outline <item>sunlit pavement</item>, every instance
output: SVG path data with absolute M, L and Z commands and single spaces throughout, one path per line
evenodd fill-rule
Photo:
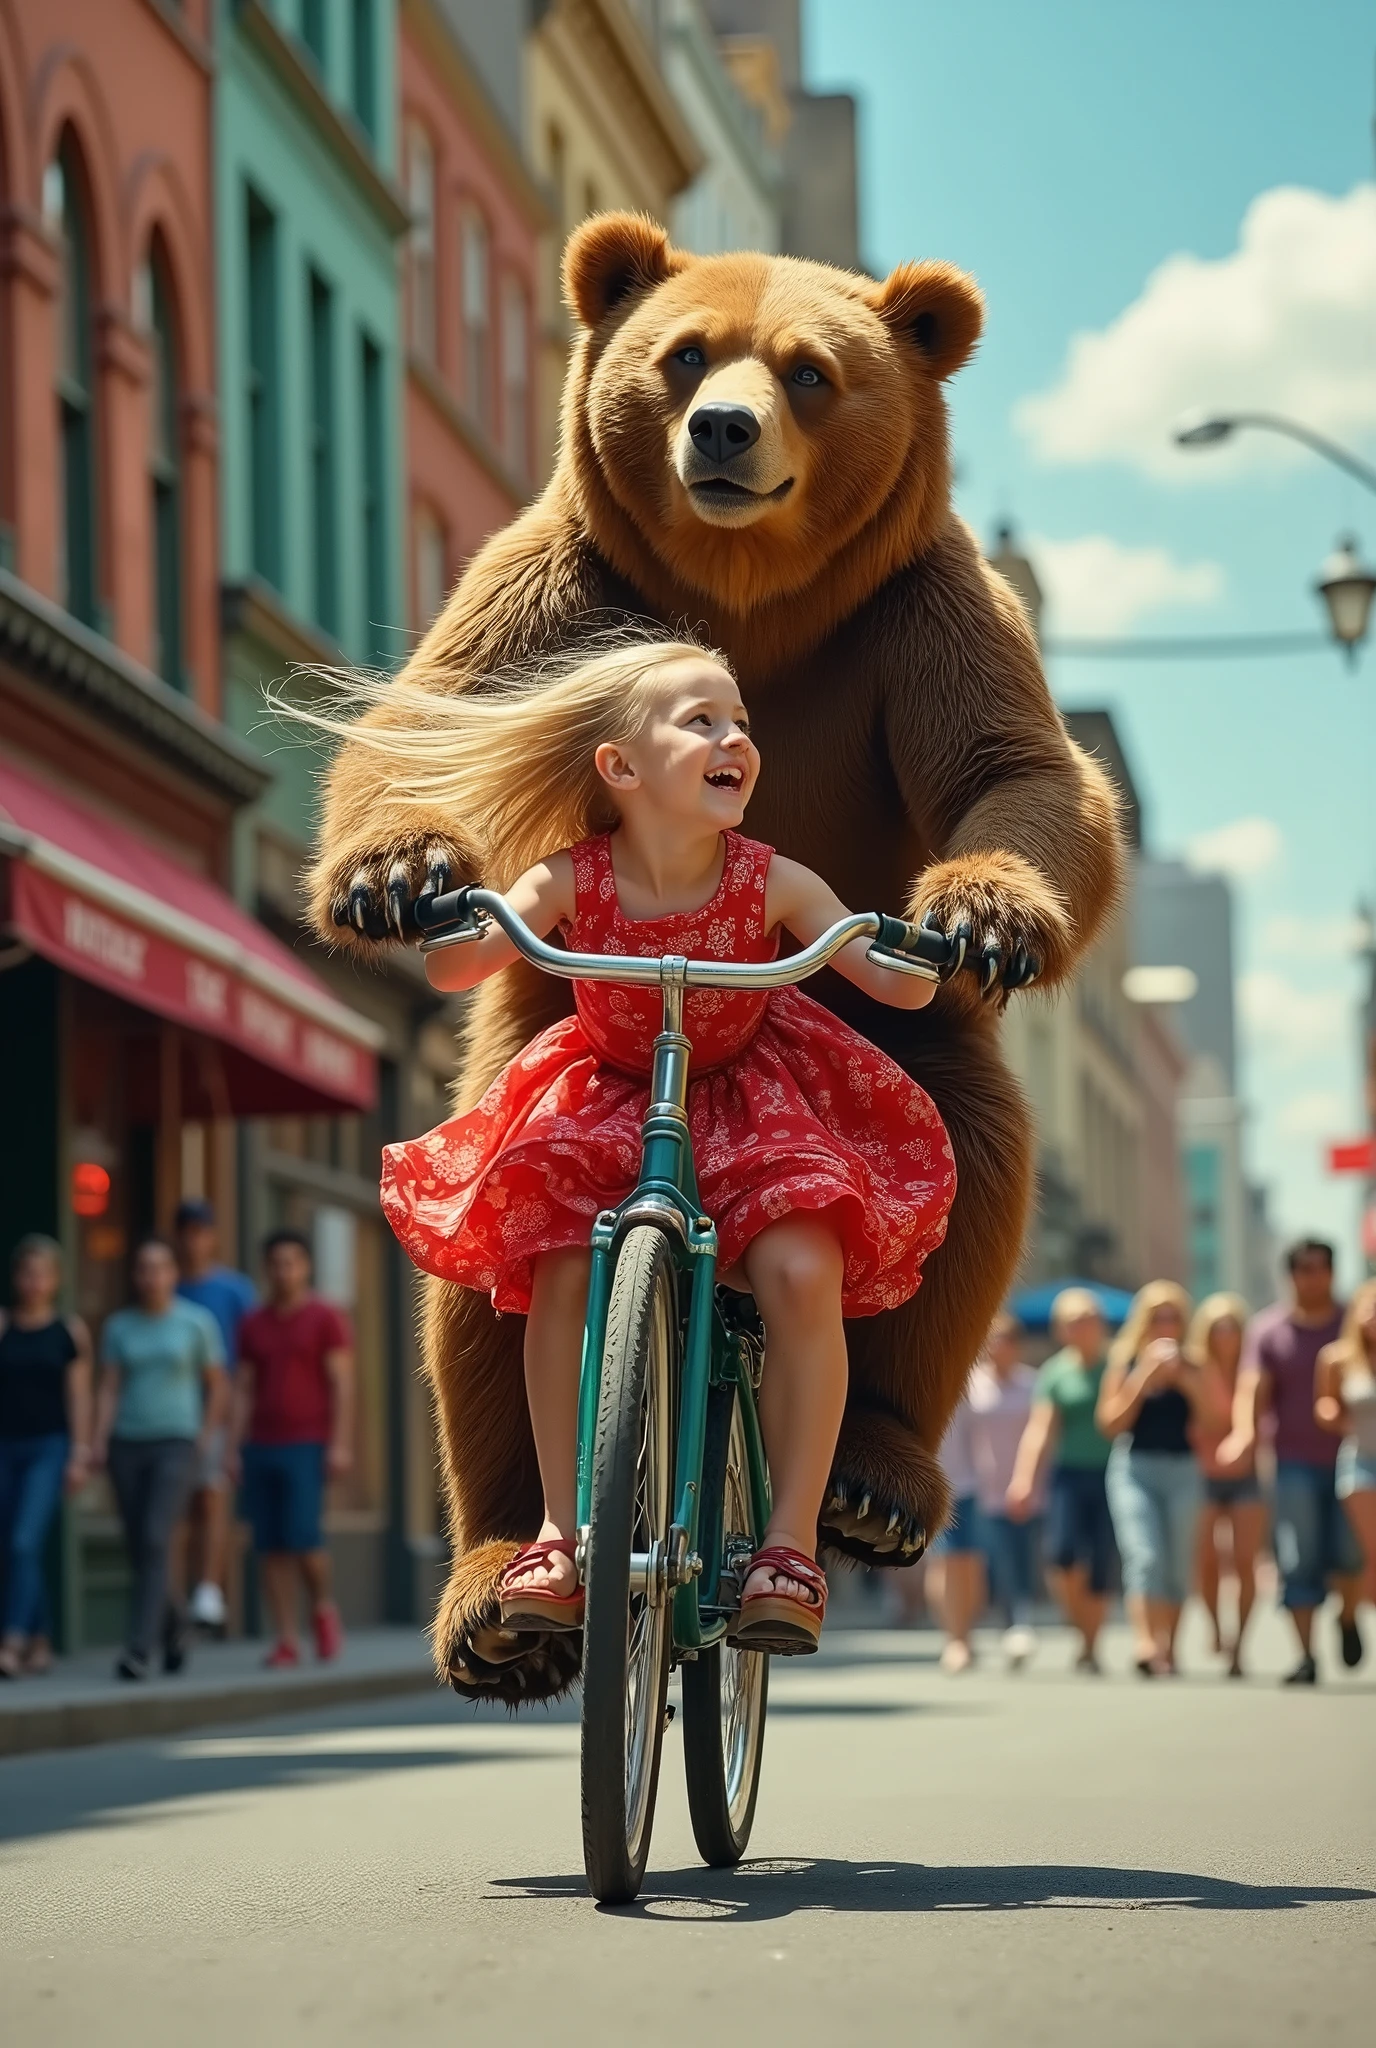
M 435 1696 L 0 1763 L 0 2008 L 6 2042 L 114 2044 L 449 2041 L 665 2043 L 753 2039 L 797 2043 L 1238 2043 L 1371 2041 L 1376 1955 L 1376 1656 L 1356 1675 L 1336 1670 L 1332 1619 L 1323 1628 L 1324 1683 L 1313 1693 L 1278 1688 L 1291 1648 L 1278 1617 L 1258 1624 L 1251 1682 L 1227 1683 L 1191 1632 L 1184 1679 L 1146 1683 L 1127 1675 L 1127 1640 L 1114 1631 L 1102 1680 L 1073 1675 L 1066 1635 L 1045 1633 L 1033 1668 L 1009 1678 L 990 1634 L 972 1674 L 945 1678 L 931 1633 L 836 1632 L 822 1658 L 775 1665 L 765 1778 L 750 1861 L 733 1874 L 703 1870 L 689 1834 L 677 1732 L 669 1733 L 651 1873 L 636 1908 L 599 1912 L 583 1893 L 578 1836 L 577 1729 L 572 1709 L 511 1723 Z

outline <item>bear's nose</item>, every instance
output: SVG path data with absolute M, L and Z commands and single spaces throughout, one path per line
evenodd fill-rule
M 757 417 L 748 406 L 712 400 L 696 408 L 688 420 L 688 433 L 699 453 L 714 463 L 723 464 L 745 453 L 759 438 L 761 429 Z

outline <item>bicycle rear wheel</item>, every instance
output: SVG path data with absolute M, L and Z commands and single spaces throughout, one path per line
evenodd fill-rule
M 657 1787 L 672 1644 L 669 1589 L 662 1585 L 632 1584 L 631 1553 L 663 1557 L 671 1523 L 679 1330 L 676 1271 L 665 1233 L 644 1225 L 629 1232 L 622 1244 L 611 1289 L 593 1458 L 590 1521 L 586 1552 L 581 1775 L 585 1871 L 592 1896 L 607 1903 L 628 1902 L 638 1893 L 647 1860 Z
M 762 1765 L 768 1682 L 768 1654 L 738 1650 L 722 1641 L 682 1665 L 684 1749 L 690 1815 L 698 1850 L 709 1867 L 730 1867 L 743 1857 L 753 1825 Z M 734 1390 L 718 1390 L 714 1398 L 704 1459 L 703 1509 L 714 1499 L 721 1500 L 720 1535 L 723 1555 L 754 1548 L 745 1442 L 739 1399 Z

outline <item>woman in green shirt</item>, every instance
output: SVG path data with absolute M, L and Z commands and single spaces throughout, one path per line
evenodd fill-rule
M 1077 1669 L 1098 1673 L 1096 1642 L 1106 1616 L 1114 1553 L 1114 1540 L 1105 1484 L 1110 1445 L 1096 1427 L 1095 1412 L 1107 1358 L 1108 1333 L 1099 1299 L 1087 1289 L 1064 1289 L 1053 1302 L 1051 1322 L 1062 1348 L 1045 1361 L 1038 1374 L 1030 1416 L 1020 1444 L 1007 1497 L 1008 1515 L 1018 1520 L 1030 1513 L 1043 1465 L 1052 1457 L 1047 1503 L 1045 1550 L 1047 1576 L 1058 1602 L 1082 1638 Z

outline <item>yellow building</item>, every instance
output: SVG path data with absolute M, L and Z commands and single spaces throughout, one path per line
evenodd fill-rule
M 658 71 L 651 46 L 628 0 L 551 0 L 527 42 L 525 99 L 528 153 L 538 176 L 545 182 L 558 226 L 548 237 L 540 284 L 537 452 L 541 477 L 548 476 L 557 450 L 559 406 L 569 349 L 569 322 L 560 296 L 559 267 L 567 234 L 589 214 L 609 208 L 637 209 L 667 222 L 671 199 L 695 177 L 702 159 L 691 132 Z

